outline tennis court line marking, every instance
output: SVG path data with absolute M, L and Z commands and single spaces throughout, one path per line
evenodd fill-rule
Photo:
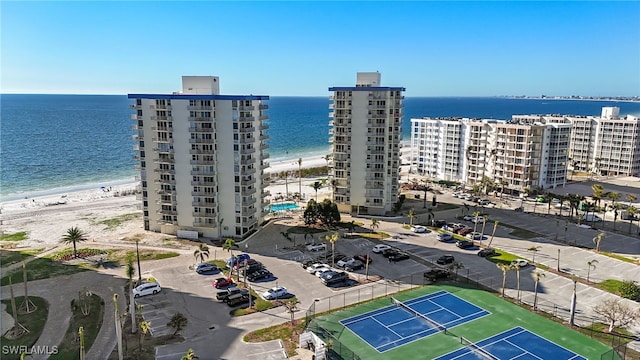
M 400 338 L 403 338 L 403 336 L 397 333 L 390 328 L 386 325 L 379 321 L 374 317 L 373 316 L 369 318 L 373 320 L 389 331 L 396 335 Z

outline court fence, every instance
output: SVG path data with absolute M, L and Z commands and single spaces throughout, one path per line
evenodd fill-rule
M 320 299 L 316 299 L 306 311 L 305 316 L 305 328 L 312 331 L 326 341 L 330 340 L 333 345 L 330 352 L 341 355 L 343 359 L 358 359 L 358 356 L 336 338 L 328 331 L 312 320 L 317 317 L 327 313 L 361 304 L 379 298 L 385 297 L 434 283 L 431 279 L 421 273 L 404 276 L 396 280 L 384 279 L 377 279 L 372 276 L 368 279 L 363 275 L 358 279 L 359 285 L 348 291 Z M 605 333 L 595 330 L 593 325 L 600 323 L 606 323 L 601 318 L 585 315 L 583 311 L 575 311 L 574 316 L 574 326 L 582 329 L 582 333 L 601 341 L 603 333 L 611 338 L 611 350 L 601 355 L 601 360 L 608 360 L 627 359 L 627 344 L 635 339 L 627 335 Z M 453 270 L 450 279 L 443 279 L 453 284 L 458 284 L 494 292 L 502 287 L 502 281 L 492 277 L 483 277 L 481 273 L 475 273 L 466 268 L 458 271 Z M 568 323 L 571 317 L 570 304 L 559 305 L 539 298 L 536 301 L 536 311 L 542 312 L 559 322 Z M 533 309 L 534 295 L 521 296 L 513 288 L 505 293 L 505 298 L 513 303 Z

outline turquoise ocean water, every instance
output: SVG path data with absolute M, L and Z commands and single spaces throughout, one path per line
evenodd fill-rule
M 55 193 L 113 185 L 132 181 L 135 174 L 133 157 L 130 100 L 124 95 L 30 95 L 2 94 L 0 98 L 0 201 L 6 201 L 43 194 L 36 192 Z M 619 106 L 621 115 L 629 114 L 640 115 L 640 103 L 619 102 L 493 98 L 416 98 L 406 97 L 405 102 L 405 115 L 403 119 L 403 135 L 405 140 L 410 140 L 410 119 L 428 116 L 433 117 L 453 116 L 504 119 L 510 119 L 512 114 L 550 114 L 599 115 L 603 106 Z M 328 132 L 329 98 L 323 97 L 271 97 L 269 104 L 270 162 L 315 155 L 325 155 L 329 153 Z

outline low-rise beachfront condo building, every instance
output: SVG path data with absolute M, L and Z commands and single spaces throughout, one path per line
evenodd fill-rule
M 129 94 L 128 98 L 133 100 L 131 107 L 136 113 L 132 114 L 136 156 L 142 191 L 141 197 L 145 230 L 169 234 L 219 239 L 229 237 L 242 238 L 256 230 L 262 219 L 268 195 L 264 190 L 264 170 L 268 165 L 267 104 L 268 96 L 245 95 L 219 95 L 219 78 L 214 76 L 182 76 L 182 91 L 169 94 Z
M 330 141 L 332 145 L 332 170 L 334 190 L 332 196 L 340 211 L 364 214 L 383 215 L 391 211 L 394 203 L 398 201 L 400 156 L 403 108 L 403 87 L 381 87 L 381 74 L 377 72 L 358 72 L 355 87 L 331 87 L 330 122 Z

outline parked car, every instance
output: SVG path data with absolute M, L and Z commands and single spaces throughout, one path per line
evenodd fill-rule
M 428 230 L 424 227 L 419 225 L 415 225 L 410 228 L 411 231 L 415 233 L 426 233 Z
M 478 204 L 486 206 L 487 205 L 491 204 L 491 201 L 487 199 L 482 199 L 478 201 Z
M 469 227 L 465 227 L 465 228 L 460 229 L 456 232 L 460 235 L 466 236 L 468 234 L 474 231 L 473 230 L 473 229 Z
M 456 246 L 462 249 L 466 249 L 471 248 L 475 246 L 473 243 L 473 242 L 466 240 L 461 240 L 456 242 Z
M 437 240 L 441 242 L 449 242 L 454 240 L 453 235 L 446 233 L 442 233 L 437 236 Z
M 247 275 L 247 280 L 253 282 L 259 280 L 271 278 L 273 275 L 271 272 L 264 268 Z
M 388 258 L 390 261 L 395 262 L 405 260 L 410 258 L 409 254 L 405 252 L 397 252 L 388 256 Z
M 215 264 L 207 263 L 199 263 L 201 264 L 197 264 L 194 268 L 195 272 L 199 274 L 210 272 L 215 272 L 219 271 L 219 270 Z
M 368 255 L 364 254 L 360 254 L 358 255 L 354 255 L 353 259 L 360 261 L 364 263 L 369 263 L 369 265 L 372 261 L 372 258 Z
M 305 269 L 309 266 L 315 263 L 313 260 L 306 260 L 301 263 L 302 268 Z
M 473 221 L 475 217 L 472 215 L 464 215 L 463 218 L 463 220 L 468 221 Z
M 485 218 L 482 216 L 478 216 L 476 219 L 475 216 L 473 220 L 471 220 L 472 222 L 477 224 L 481 224 L 485 222 Z
M 461 229 L 466 227 L 465 225 L 457 223 L 452 223 L 454 224 L 448 224 L 443 226 L 442 229 L 447 231 L 456 232 Z
M 252 264 L 245 267 L 241 268 L 241 271 L 242 275 L 248 275 L 260 270 L 264 268 L 263 264 L 257 261 L 253 263 Z
M 472 232 L 467 234 L 464 236 L 468 239 L 475 240 L 482 240 L 483 238 L 482 234 L 478 232 Z
M 306 249 L 309 251 L 315 252 L 316 251 L 323 251 L 326 249 L 326 245 L 325 243 L 321 243 L 319 244 L 311 244 L 306 246 Z
M 379 245 L 375 245 L 372 250 L 375 253 L 380 253 L 384 251 L 385 250 L 391 249 L 391 246 L 383 244 L 377 244 Z
M 232 295 L 231 295 L 224 301 L 228 304 L 227 305 L 231 307 L 248 302 L 249 302 L 250 297 L 251 295 L 247 293 L 237 293 Z
M 256 260 L 254 259 L 249 259 L 245 260 L 235 264 L 233 268 L 236 270 L 239 268 L 251 267 L 252 268 L 261 268 L 262 264 Z
M 288 292 L 286 288 L 282 286 L 278 286 L 267 290 L 267 291 L 262 294 L 262 297 L 266 300 L 272 300 L 284 297 L 288 294 Z
M 216 299 L 220 301 L 224 301 L 231 295 L 243 293 L 248 294 L 248 290 L 235 287 L 231 287 L 223 291 L 216 293 Z
M 450 275 L 449 271 L 444 269 L 431 269 L 423 274 L 424 277 L 433 282 L 434 282 L 440 279 L 445 279 L 449 277 Z
M 456 260 L 455 259 L 453 255 L 442 255 L 436 262 L 437 264 L 444 265 L 452 263 Z
M 520 268 L 528 266 L 528 261 L 524 259 L 516 259 L 511 262 L 512 265 L 520 267 Z
M 212 286 L 213 286 L 216 288 L 221 288 L 230 286 L 234 284 L 232 279 L 230 278 L 221 277 L 216 279 L 212 282 Z
M 343 272 L 334 272 L 330 274 L 327 274 L 321 277 L 321 280 L 326 286 L 339 283 L 344 282 L 349 280 L 349 276 L 347 273 Z
M 386 258 L 388 258 L 390 256 L 399 252 L 399 250 L 394 248 L 393 248 L 382 251 L 382 255 Z
M 437 227 L 441 227 L 447 224 L 448 223 L 444 220 L 432 220 L 432 226 Z
M 344 267 L 345 270 L 349 271 L 353 271 L 366 268 L 365 267 L 365 264 L 359 260 L 355 260 L 354 262 L 349 264 Z
M 161 291 L 161 289 L 160 285 L 156 282 L 147 282 L 149 283 L 144 283 L 132 289 L 132 292 L 135 298 L 142 296 L 150 295 L 154 295 Z
M 306 268 L 307 272 L 311 274 L 315 274 L 316 271 L 321 268 L 329 268 L 329 265 L 321 263 L 314 263 Z
M 604 220 L 598 216 L 594 214 L 583 214 L 582 217 L 582 221 L 593 222 L 601 222 Z
M 478 256 L 483 257 L 488 257 L 492 256 L 497 255 L 496 251 L 492 248 L 487 248 L 480 250 L 477 254 Z
M 353 258 L 346 258 L 336 262 L 336 266 L 342 268 L 346 267 L 347 265 L 355 263 L 356 260 Z
M 315 272 L 315 276 L 321 278 L 323 274 L 326 274 L 330 272 L 334 272 L 336 271 L 330 268 L 320 268 Z
M 226 264 L 227 268 L 231 268 L 237 264 L 245 261 L 250 259 L 250 255 L 248 254 L 240 254 L 227 259 Z

